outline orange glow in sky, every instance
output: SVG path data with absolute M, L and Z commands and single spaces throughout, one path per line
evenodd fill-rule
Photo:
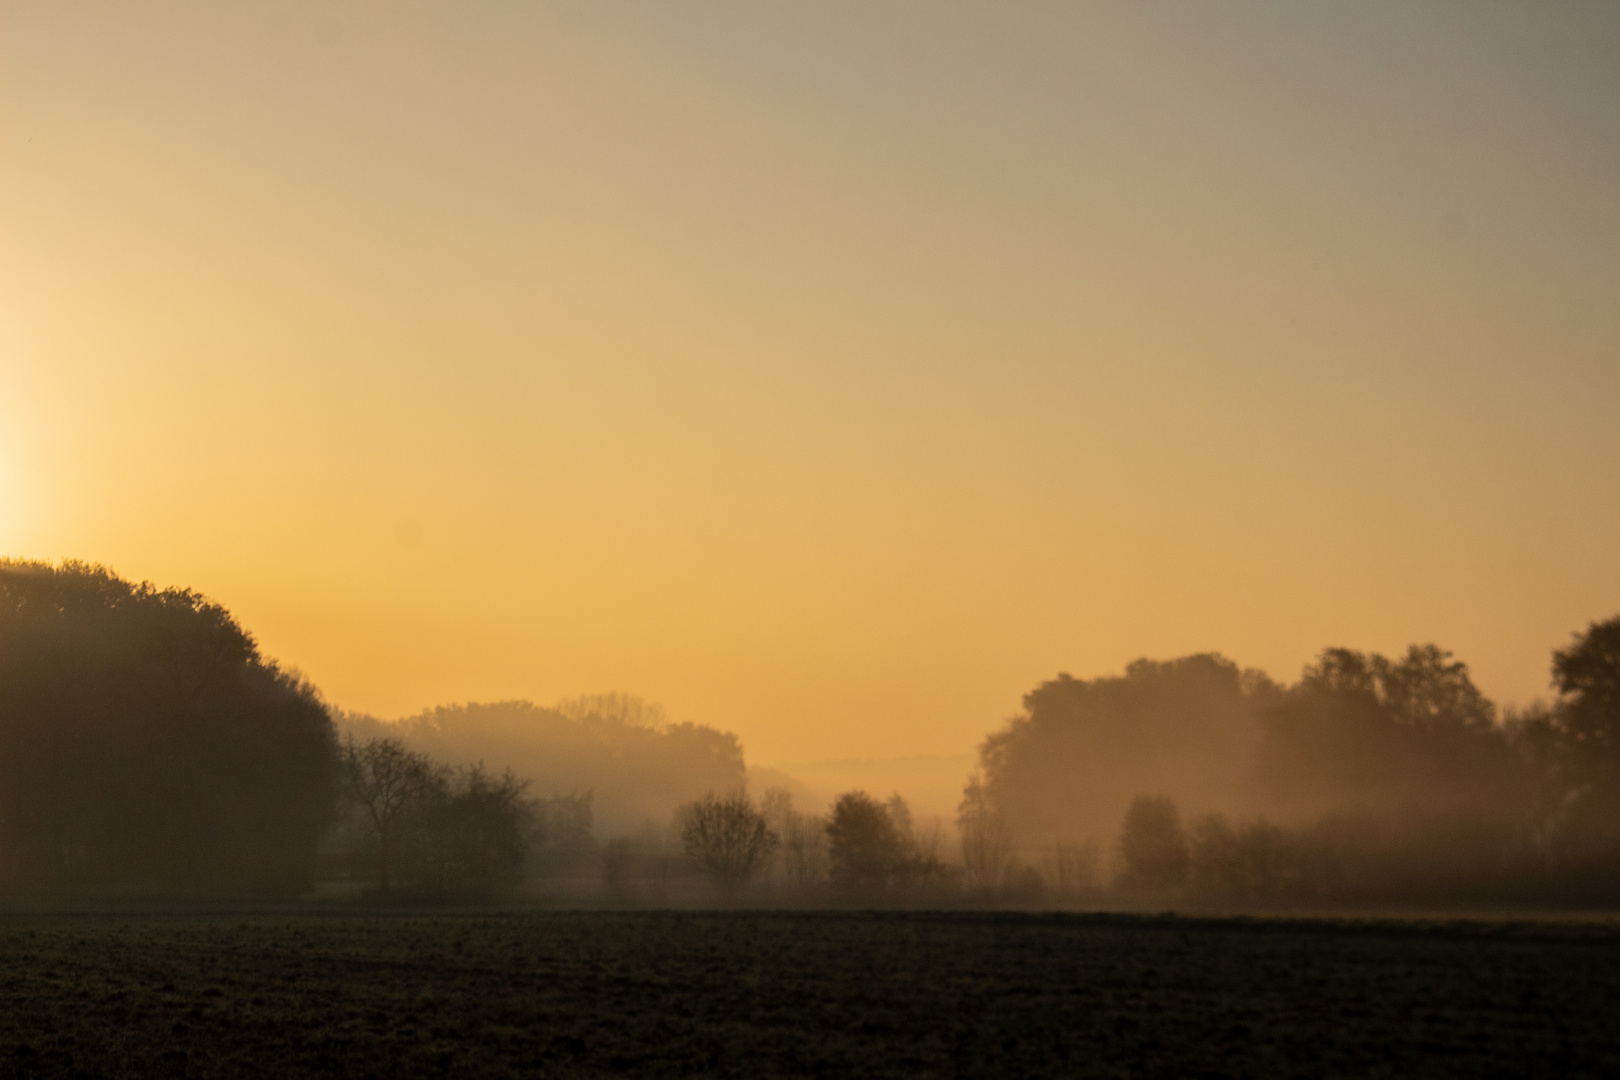
M 1330 643 L 1390 652 L 1433 639 L 1468 661 L 1484 690 L 1505 703 L 1544 694 L 1549 650 L 1620 602 L 1620 10 L 1599 5 L 1071 5 L 322 3 L 81 5 L 8 1 L 0 13 L 0 549 L 15 556 L 103 561 L 125 576 L 207 592 L 340 705 L 392 717 L 443 702 L 628 690 L 739 734 L 754 762 L 966 753 L 1042 678 L 1115 672 L 1133 658 L 1216 650 L 1285 679 Z

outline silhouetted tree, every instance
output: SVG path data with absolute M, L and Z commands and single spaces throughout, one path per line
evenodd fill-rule
M 881 889 L 903 872 L 908 854 L 903 834 L 888 810 L 864 791 L 851 791 L 837 798 L 825 828 L 829 839 L 830 870 L 833 881 L 841 886 L 862 889 Z
M 331 719 L 313 687 L 262 656 L 252 638 L 223 608 L 188 590 L 130 584 L 105 568 L 72 561 L 58 565 L 0 560 L 0 880 L 15 891 L 223 894 L 286 894 L 308 886 L 320 834 L 332 816 L 337 794 L 336 744 Z
M 1611 785 L 1617 780 L 1616 770 L 1620 768 L 1620 615 L 1604 622 L 1594 623 L 1569 646 L 1554 653 L 1552 683 L 1561 696 L 1560 708 L 1562 724 L 1571 743 L 1578 747 L 1583 760 L 1589 763 L 1591 782 Z
M 457 771 L 409 749 L 396 738 L 375 738 L 359 744 L 351 738 L 342 745 L 342 760 L 346 799 L 358 809 L 365 826 L 363 846 L 373 859 L 380 893 L 387 895 L 399 889 L 418 897 L 484 898 L 511 891 L 520 883 L 536 806 L 525 794 L 528 784 L 509 772 L 494 778 L 480 764 Z
M 828 873 L 828 840 L 823 819 L 815 815 L 799 812 L 794 809 L 791 793 L 785 787 L 766 791 L 760 807 L 771 829 L 779 838 L 778 852 L 787 880 L 803 893 L 824 882 Z
M 1259 715 L 1278 690 L 1262 673 L 1244 670 L 1218 654 L 1201 654 L 1163 662 L 1144 659 L 1129 664 L 1124 675 L 1085 680 L 1062 674 L 1025 695 L 1024 712 L 984 740 L 979 752 L 984 800 L 1020 847 L 1110 840 L 1131 799 L 1142 790 L 1174 790 L 1190 801 L 1218 806 L 1240 798 L 1259 732 Z
M 370 839 L 374 845 L 379 889 L 386 894 L 393 888 L 395 863 L 411 829 L 421 829 L 431 804 L 445 795 L 448 771 L 426 755 L 409 750 L 398 738 L 374 738 L 359 744 L 351 737 L 343 743 L 341 760 L 345 796 L 360 809 L 370 829 Z
M 1243 902 L 1267 903 L 1298 894 L 1299 876 L 1291 839 L 1283 829 L 1262 819 L 1241 827 L 1234 827 L 1223 814 L 1210 814 L 1195 820 L 1190 831 L 1189 891 L 1199 899 L 1224 903 Z
M 490 775 L 481 765 L 455 771 L 435 791 L 421 822 L 419 846 L 413 867 L 418 888 L 432 895 L 484 899 L 512 892 L 520 884 L 527 852 L 525 839 L 534 807 L 524 794 L 529 785 L 508 771 L 497 777 Z
M 1181 825 L 1179 812 L 1172 800 L 1162 796 L 1140 796 L 1132 802 L 1125 816 L 1119 840 L 1120 870 L 1116 883 L 1120 890 L 1128 894 L 1157 897 L 1177 893 L 1186 883 L 1190 862 L 1189 845 Z
M 1553 778 L 1554 813 L 1550 822 L 1551 853 L 1575 898 L 1608 903 L 1620 896 L 1620 616 L 1592 624 L 1567 647 L 1554 653 L 1551 675 L 1560 699 L 1537 730 L 1533 721 L 1520 728 L 1523 743 L 1538 735 L 1541 760 L 1551 766 L 1542 774 Z
M 534 799 L 530 825 L 529 851 L 545 873 L 571 866 L 577 866 L 589 859 L 597 848 L 593 834 L 592 793 L 587 791 Z
M 678 809 L 677 819 L 685 852 L 694 858 L 724 891 L 735 891 L 748 881 L 763 865 L 778 843 L 778 838 L 744 791 L 739 790 L 722 796 L 711 793 Z
M 909 886 L 935 886 L 947 883 L 958 875 L 956 870 L 945 863 L 939 854 L 944 838 L 944 824 L 937 816 L 919 827 L 906 800 L 896 792 L 882 805 L 899 838 L 900 854 L 894 869 L 893 880 Z
M 1528 779 L 1503 727 L 1494 722 L 1494 707 L 1472 684 L 1466 665 L 1435 645 L 1413 645 L 1400 661 L 1340 648 L 1325 649 L 1315 664 L 1306 667 L 1299 684 L 1276 698 L 1266 710 L 1264 734 L 1256 763 L 1260 789 L 1274 804 L 1300 812 L 1354 809 L 1448 816 L 1484 814 L 1504 820 L 1525 818 L 1533 801 Z
M 967 885 L 983 893 L 1000 888 L 1011 858 L 1010 836 L 1001 815 L 989 804 L 979 772 L 970 775 L 958 808 L 957 821 Z

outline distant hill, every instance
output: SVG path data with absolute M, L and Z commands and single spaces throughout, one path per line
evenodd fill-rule
M 736 790 L 747 781 L 743 752 L 737 736 L 705 725 L 665 722 L 659 709 L 623 695 L 603 695 L 544 708 L 526 700 L 441 706 L 401 720 L 387 721 L 361 714 L 339 714 L 339 731 L 361 739 L 384 735 L 397 736 L 413 748 L 454 765 L 482 764 L 498 772 L 504 769 L 532 782 L 531 794 L 547 796 L 590 791 L 597 836 L 637 830 L 648 821 L 666 826 L 675 807 L 710 791 Z

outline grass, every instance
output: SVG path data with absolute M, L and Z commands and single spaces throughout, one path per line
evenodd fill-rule
M 0 1076 L 740 1076 L 1144 1076 L 1567 1077 L 1620 1075 L 1620 928 L 1612 924 L 1238 919 L 898 912 L 524 912 L 456 915 L 242 914 L 0 916 Z

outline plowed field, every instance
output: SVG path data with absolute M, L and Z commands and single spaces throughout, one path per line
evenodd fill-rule
M 123 916 L 0 916 L 0 1076 L 737 1076 L 1620 1077 L 1620 929 L 1608 925 L 1460 922 L 1362 922 L 989 914 L 764 913 L 539 913 L 391 916 L 294 914 Z

